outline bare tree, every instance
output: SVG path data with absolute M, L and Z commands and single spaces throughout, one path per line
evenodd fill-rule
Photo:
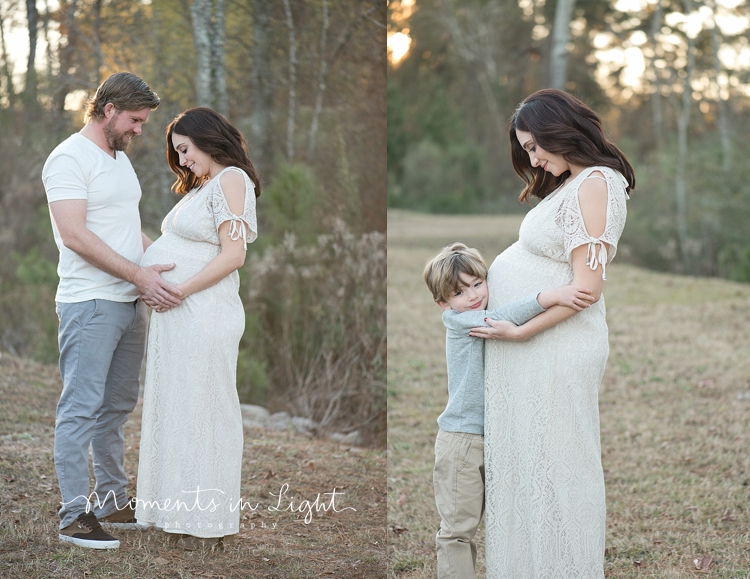
M 26 0 L 28 30 L 29 46 L 24 93 L 24 99 L 29 107 L 35 108 L 37 104 L 37 76 L 35 67 L 38 26 L 38 11 L 36 5 L 36 0 Z
M 53 51 L 53 46 L 49 35 L 50 25 L 50 8 L 49 4 L 50 0 L 45 0 L 44 12 L 42 18 L 42 31 L 46 49 L 45 51 L 46 61 L 46 75 L 48 79 L 52 77 L 53 71 L 53 64 L 54 60 Z
M 191 11 L 194 43 L 197 53 L 196 98 L 199 106 L 212 107 L 224 115 L 228 115 L 228 107 L 225 66 L 225 0 L 193 0 Z
M 498 78 L 498 67 L 495 55 L 498 51 L 497 47 L 502 40 L 502 23 L 505 17 L 501 3 L 489 2 L 480 7 L 472 8 L 467 7 L 462 11 L 465 21 L 460 23 L 457 16 L 458 12 L 450 0 L 441 1 L 442 12 L 440 18 L 443 24 L 450 34 L 457 52 L 463 59 L 471 64 L 497 133 L 501 139 L 505 139 L 506 131 L 504 115 L 501 113 L 493 87 L 494 80 Z
M 294 156 L 294 137 L 295 121 L 296 99 L 296 43 L 294 23 L 290 4 L 290 0 L 283 0 L 289 37 L 289 97 L 286 142 L 286 151 L 288 160 L 293 162 Z
M 15 104 L 16 95 L 12 75 L 12 63 L 10 62 L 6 44 L 5 31 L 5 15 L 0 6 L 0 50 L 2 54 L 2 70 L 6 85 L 6 91 L 10 107 L 13 108 Z
M 557 0 L 552 36 L 552 43 L 550 63 L 550 84 L 552 88 L 556 88 L 564 90 L 567 80 L 567 74 L 568 52 L 567 46 L 570 36 L 570 28 L 575 0 Z
M 727 105 L 722 93 L 722 88 L 719 81 L 722 71 L 721 63 L 719 57 L 720 42 L 719 35 L 718 26 L 716 22 L 716 3 L 714 2 L 712 7 L 713 11 L 712 17 L 713 23 L 711 30 L 711 40 L 713 56 L 714 76 L 717 92 L 718 128 L 722 150 L 722 170 L 726 173 L 730 172 L 732 164 L 731 153 L 731 142 L 728 123 L 727 112 Z
M 60 9 L 63 15 L 63 19 L 65 32 L 65 42 L 61 46 L 59 52 L 60 72 L 58 80 L 59 84 L 56 88 L 54 95 L 55 110 L 62 112 L 65 107 L 66 97 L 72 89 L 73 84 L 71 80 L 69 72 L 74 63 L 75 51 L 75 47 L 78 41 L 78 33 L 75 21 L 78 9 L 78 0 L 61 0 L 60 5 Z
M 661 82 L 659 69 L 655 65 L 657 58 L 657 49 L 658 43 L 656 37 L 661 27 L 663 17 L 662 0 L 657 0 L 650 24 L 650 40 L 653 52 L 653 56 L 650 60 L 650 65 L 654 78 L 653 82 L 654 86 L 651 98 L 652 104 L 653 128 L 657 148 L 661 149 L 664 143 L 663 114 L 663 110 L 661 90 Z
M 691 85 L 695 62 L 694 42 L 687 29 L 685 36 L 687 42 L 686 53 L 687 59 L 682 96 L 682 102 L 679 108 L 678 123 L 678 152 L 675 178 L 677 213 L 677 230 L 682 269 L 685 272 L 689 271 L 689 261 L 687 237 L 687 201 L 686 172 L 688 153 L 688 141 L 687 134 L 689 125 L 692 94 L 692 89 Z M 684 0 L 685 14 L 690 14 L 692 7 L 692 0 Z
M 273 132 L 271 128 L 271 121 L 273 106 L 273 93 L 270 52 L 269 48 L 270 12 L 270 0 L 253 0 L 253 61 L 251 83 L 251 95 L 252 103 L 251 124 L 253 140 L 249 145 L 254 161 L 261 172 L 268 168 L 271 162 L 271 153 L 273 146 Z
M 210 5 L 208 0 L 193 0 L 191 10 L 193 29 L 193 41 L 197 52 L 196 72 L 196 98 L 198 105 L 208 107 L 212 106 L 211 75 L 211 46 L 209 34 Z
M 101 16 L 102 0 L 96 0 L 94 4 L 94 47 L 95 51 L 94 82 L 98 84 L 101 79 L 101 73 L 103 65 L 103 55 L 101 39 Z
M 364 20 L 368 19 L 377 10 L 377 5 L 372 6 L 357 16 L 347 27 L 342 34 L 330 57 L 326 58 L 326 47 L 328 27 L 328 7 L 327 0 L 323 0 L 322 6 L 323 14 L 323 21 L 321 33 L 320 53 L 321 63 L 319 71 L 316 99 L 308 140 L 308 159 L 312 158 L 324 96 L 327 87 L 326 82 L 329 71 L 341 53 L 345 45 L 351 38 L 356 30 Z
M 225 54 L 225 4 L 224 0 L 214 0 L 211 8 L 210 29 L 211 61 L 213 82 L 214 104 L 217 111 L 224 115 L 228 115 L 228 103 L 226 77 Z
M 328 17 L 328 5 L 327 0 L 322 0 L 322 22 L 320 46 L 320 66 L 318 78 L 318 87 L 314 111 L 309 134 L 308 145 L 308 159 L 312 158 L 315 142 L 315 138 L 318 126 L 318 119 L 322 108 L 323 96 L 325 91 L 328 66 L 326 55 L 326 46 L 329 22 Z

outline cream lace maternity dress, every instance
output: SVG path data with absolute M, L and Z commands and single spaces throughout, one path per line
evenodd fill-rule
M 219 537 L 239 532 L 240 509 L 235 508 L 239 499 L 243 440 L 243 427 L 236 386 L 238 348 L 245 324 L 244 310 L 238 294 L 239 277 L 236 271 L 214 285 L 187 297 L 179 306 L 162 313 L 152 312 L 149 330 L 137 491 L 136 516 L 140 523 L 151 523 L 169 532 L 184 533 L 204 538 Z M 229 167 L 199 189 L 189 192 L 166 216 L 162 225 L 162 236 L 152 244 L 144 254 L 141 265 L 176 263 L 174 269 L 163 273 L 165 280 L 178 284 L 195 275 L 221 252 L 218 226 L 230 220 L 230 235 L 247 243 L 257 237 L 254 184 L 239 168 Z M 237 217 L 229 209 L 220 182 L 220 175 L 229 170 L 241 172 L 245 180 L 244 212 Z
M 609 350 L 604 297 L 590 308 L 523 343 L 486 340 L 485 395 L 486 527 L 487 576 L 496 579 L 602 579 L 605 531 L 605 495 L 599 436 L 598 394 Z M 575 247 L 588 244 L 589 257 L 607 263 L 613 259 L 626 216 L 626 182 L 619 173 L 608 168 L 589 167 L 529 211 L 520 227 L 519 240 L 496 258 L 489 271 L 490 310 L 535 291 L 540 291 L 571 283 L 573 276 L 570 254 Z M 602 236 L 596 240 L 587 234 L 578 203 L 578 187 L 594 170 L 604 174 L 608 192 L 606 227 Z M 601 240 L 610 245 L 608 257 L 602 250 Z

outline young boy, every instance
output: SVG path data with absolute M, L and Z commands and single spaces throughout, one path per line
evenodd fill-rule
M 425 265 L 424 278 L 436 302 L 443 310 L 443 322 L 446 328 L 446 351 L 449 399 L 445 410 L 438 418 L 439 430 L 436 441 L 433 479 L 436 505 L 441 518 L 441 525 L 436 537 L 438 579 L 462 579 L 475 577 L 476 549 L 474 536 L 484 511 L 484 340 L 468 336 L 471 328 L 486 325 L 485 318 L 502 319 L 521 325 L 553 305 L 563 305 L 579 310 L 591 304 L 591 290 L 568 285 L 530 295 L 491 311 L 486 310 L 488 300 L 487 267 L 479 252 L 461 243 L 455 243 L 446 247 Z

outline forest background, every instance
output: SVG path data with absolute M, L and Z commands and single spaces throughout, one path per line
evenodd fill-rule
M 524 97 L 543 87 L 561 88 L 575 94 L 599 112 L 611 139 L 624 151 L 636 170 L 637 184 L 628 207 L 628 220 L 618 253 L 619 259 L 662 271 L 724 277 L 738 281 L 750 281 L 750 179 L 748 128 L 750 121 L 750 24 L 745 0 L 391 0 L 388 18 L 388 206 L 440 213 L 522 212 L 529 208 L 516 202 L 522 185 L 511 166 L 507 121 Z
M 381 2 L 329 0 L 191 0 L 0 0 L 0 259 L 0 349 L 51 364 L 57 359 L 57 321 L 54 308 L 57 258 L 41 176 L 44 161 L 55 146 L 83 126 L 83 104 L 102 80 L 115 71 L 127 70 L 144 78 L 162 101 L 128 151 L 144 192 L 140 206 L 144 230 L 155 240 L 163 217 L 179 199 L 169 190 L 174 178 L 165 161 L 164 130 L 172 118 L 187 108 L 207 105 L 221 112 L 244 133 L 264 187 L 259 203 L 259 239 L 248 247 L 248 260 L 240 272 L 247 322 L 240 349 L 238 385 L 241 400 L 311 418 L 326 428 L 359 429 L 373 442 L 385 440 L 385 376 L 386 6 Z

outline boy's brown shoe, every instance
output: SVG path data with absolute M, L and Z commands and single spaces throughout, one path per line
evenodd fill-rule
M 92 512 L 80 514 L 73 523 L 63 529 L 59 529 L 59 536 L 60 540 L 74 544 L 78 546 L 95 549 L 114 549 L 120 547 L 120 541 L 115 538 L 104 531 L 96 517 Z

